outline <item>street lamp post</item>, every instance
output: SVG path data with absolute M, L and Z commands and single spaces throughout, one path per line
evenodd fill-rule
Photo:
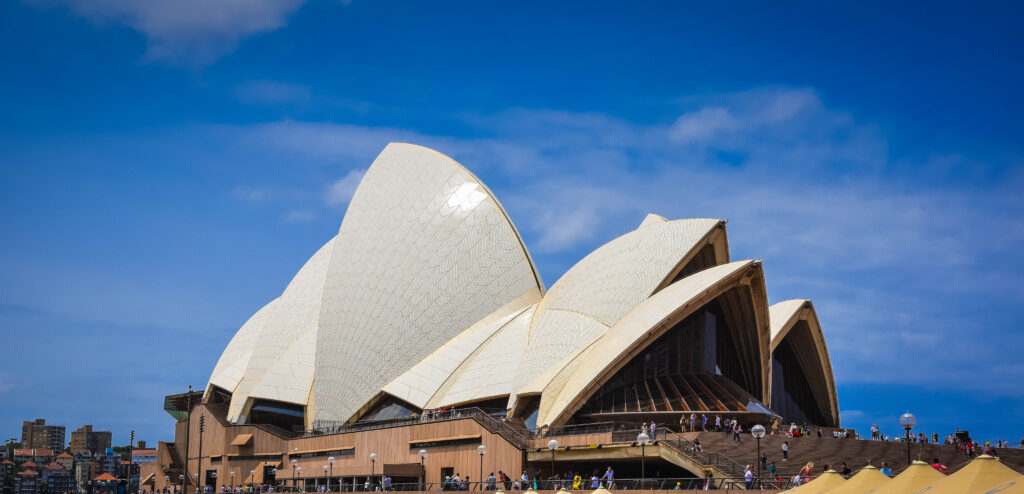
M 330 476 L 328 477 L 327 486 L 327 490 L 331 492 L 331 481 L 333 477 L 333 465 L 335 461 L 335 457 L 331 456 L 328 459 L 328 463 L 330 470 Z
M 755 424 L 751 429 L 751 433 L 755 438 L 757 442 L 757 455 L 756 460 L 758 471 L 758 482 L 760 482 L 761 476 L 761 463 L 760 442 L 761 438 L 765 436 L 766 432 L 765 428 L 759 424 Z
M 278 471 L 276 468 L 273 468 L 272 471 L 271 471 L 274 476 L 274 484 L 272 485 L 276 486 L 278 483 L 277 477 Z
M 215 489 L 217 481 L 216 482 L 217 476 L 217 472 L 215 471 L 210 473 L 213 480 L 213 484 L 211 487 L 211 489 Z M 204 479 L 204 485 L 205 483 L 205 477 Z
M 641 433 L 637 437 L 637 442 L 641 445 L 642 457 L 642 481 L 641 485 L 642 489 L 646 484 L 645 469 L 645 446 L 650 442 L 650 438 L 646 432 L 641 431 Z
M 328 470 L 329 469 L 328 465 L 323 465 L 322 469 L 325 480 L 325 486 L 327 486 L 328 478 L 327 480 Z
M 292 459 L 291 461 L 293 476 L 293 488 L 297 490 L 297 478 L 296 474 L 297 464 L 298 463 L 296 459 Z
M 375 481 L 374 482 L 375 463 L 377 458 L 377 454 L 376 453 L 372 453 L 368 456 L 371 461 L 371 473 L 370 480 L 371 486 Z
M 910 432 L 916 424 L 916 417 L 908 411 L 899 417 L 899 424 L 906 430 L 907 454 L 907 464 L 911 465 L 910 436 Z
M 232 469 L 232 471 L 230 471 L 231 483 L 231 491 L 233 494 L 234 490 L 234 485 L 235 473 Z
M 180 494 L 184 494 L 184 475 L 182 474 L 180 475 L 179 476 L 179 483 L 181 487 L 180 492 L 181 490 Z
M 477 449 L 480 459 L 480 467 L 479 471 L 480 475 L 478 478 L 478 482 L 482 482 L 483 476 L 482 478 L 483 464 L 483 459 L 487 449 L 485 445 L 481 444 Z M 482 483 L 478 484 L 481 488 L 482 491 Z
M 425 473 L 424 462 L 427 455 L 427 450 L 422 449 L 418 452 L 420 459 L 421 472 L 420 483 L 420 491 L 424 491 Z
M 301 478 L 302 468 L 297 466 L 296 470 L 298 481 L 302 484 L 301 488 L 301 492 L 305 492 L 304 483 Z
M 555 452 L 557 449 L 559 444 L 557 440 L 551 439 L 548 444 L 548 446 L 551 452 L 551 477 L 553 478 L 555 474 Z

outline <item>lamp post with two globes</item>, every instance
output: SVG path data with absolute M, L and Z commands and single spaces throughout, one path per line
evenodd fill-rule
M 911 465 L 910 432 L 916 424 L 916 417 L 908 411 L 899 417 L 899 424 L 906 430 L 907 454 L 907 464 Z

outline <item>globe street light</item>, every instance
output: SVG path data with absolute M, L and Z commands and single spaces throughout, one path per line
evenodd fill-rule
M 294 487 L 297 491 L 297 485 L 296 470 L 298 461 L 296 459 L 292 459 L 290 462 L 292 466 L 293 478 L 293 489 Z
M 296 471 L 299 483 L 300 482 L 302 482 L 301 476 L 302 468 L 297 466 Z M 301 488 L 301 492 L 305 491 L 304 487 L 304 483 L 303 483 Z
M 254 480 L 255 470 L 250 470 L 250 493 L 254 491 Z
M 758 479 L 760 482 L 761 472 L 761 462 L 760 443 L 760 439 L 765 436 L 766 431 L 764 427 L 759 424 L 755 424 L 751 429 L 751 433 L 757 442 L 757 456 L 756 460 L 758 467 Z
M 371 485 L 374 481 L 375 462 L 377 458 L 377 454 L 376 453 L 372 453 L 368 456 L 371 462 L 371 474 L 370 479 Z
M 278 481 L 277 480 L 277 476 L 278 472 L 277 468 L 273 468 L 271 471 L 271 472 L 274 477 L 274 485 L 277 485 Z
M 911 463 L 910 440 L 910 431 L 916 424 L 916 417 L 908 411 L 899 417 L 899 424 L 906 430 L 907 454 L 907 462 L 909 466 Z
M 478 481 L 482 482 L 483 459 L 487 449 L 485 445 L 480 444 L 477 449 L 480 459 L 480 467 L 479 471 L 480 475 L 478 478 Z M 482 486 L 482 484 L 478 484 Z
M 423 484 L 425 480 L 425 476 L 424 461 L 427 454 L 427 450 L 421 449 L 418 453 L 420 458 L 421 472 L 420 491 L 423 491 Z
M 331 456 L 328 459 L 328 464 L 330 468 L 330 477 L 328 478 L 327 487 L 328 491 L 330 491 L 330 488 L 331 480 L 333 477 L 333 465 L 335 461 L 335 457 Z
M 553 479 L 555 472 L 555 452 L 557 449 L 559 444 L 557 440 L 551 439 L 548 444 L 548 446 L 551 451 L 551 475 Z
M 234 471 L 230 471 L 231 483 L 231 488 L 232 494 L 234 491 L 234 483 L 235 473 Z
M 642 480 L 641 487 L 645 486 L 645 446 L 650 442 L 650 438 L 646 432 L 642 431 L 637 437 L 637 443 L 641 444 L 642 452 Z
M 328 469 L 329 469 L 328 465 L 323 465 L 322 469 L 323 469 L 325 480 L 325 485 L 327 485 L 327 481 Z

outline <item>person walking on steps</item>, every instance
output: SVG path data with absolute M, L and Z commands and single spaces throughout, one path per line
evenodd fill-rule
M 788 441 L 784 441 L 782 447 L 783 461 L 788 461 L 789 446 Z

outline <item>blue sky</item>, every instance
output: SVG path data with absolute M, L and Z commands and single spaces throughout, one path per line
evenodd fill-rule
M 829 342 L 845 424 L 865 431 L 873 421 L 896 433 L 898 415 L 910 408 L 928 433 L 967 428 L 984 438 L 1024 436 L 1024 343 L 1020 321 L 1024 319 L 1024 142 L 1021 7 L 1011 2 L 896 4 L 639 3 L 457 2 L 149 1 L 36 0 L 0 3 L 0 330 L 6 351 L 0 363 L 0 437 L 19 437 L 20 420 L 42 417 L 75 428 L 87 422 L 111 431 L 121 444 L 133 428 L 144 441 L 171 440 L 173 423 L 161 410 L 162 396 L 204 384 L 222 348 L 248 316 L 279 293 L 306 259 L 337 231 L 355 183 L 386 142 L 400 140 L 432 146 L 466 165 L 494 190 L 523 234 L 547 287 L 588 251 L 635 227 L 649 211 L 669 217 L 725 217 L 734 258 L 763 259 L 771 303 L 797 297 L 814 299 Z

